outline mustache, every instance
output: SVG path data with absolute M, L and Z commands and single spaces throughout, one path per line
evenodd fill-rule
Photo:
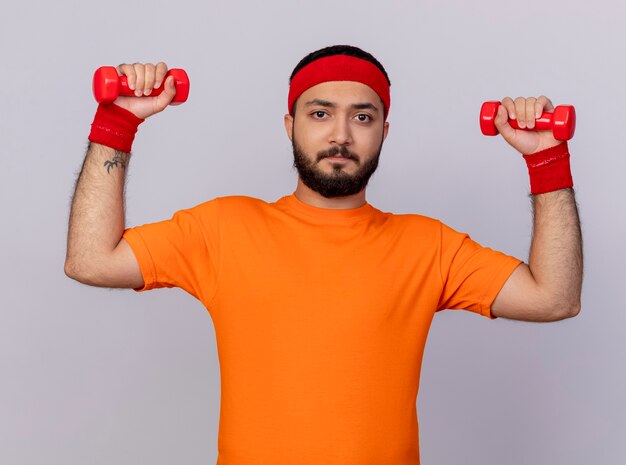
M 335 156 L 340 154 L 342 156 L 346 158 L 351 159 L 358 161 L 358 155 L 353 152 L 349 151 L 345 145 L 339 146 L 336 145 L 330 148 L 330 149 L 318 152 L 318 160 L 321 160 L 325 158 Z

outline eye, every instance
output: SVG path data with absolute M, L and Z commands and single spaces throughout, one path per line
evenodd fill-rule
M 366 114 L 359 114 L 356 116 L 360 122 L 367 122 L 371 121 L 371 116 Z
M 324 111 L 319 110 L 312 113 L 312 115 L 317 119 L 322 119 L 325 114 L 326 116 L 326 112 Z

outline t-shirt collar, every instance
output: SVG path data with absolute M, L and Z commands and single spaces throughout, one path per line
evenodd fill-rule
M 283 197 L 276 203 L 282 203 L 292 212 L 310 217 L 326 220 L 356 220 L 372 216 L 376 209 L 372 205 L 367 202 L 360 207 L 344 209 L 333 209 L 318 207 L 305 203 L 297 197 L 295 191 L 289 195 Z

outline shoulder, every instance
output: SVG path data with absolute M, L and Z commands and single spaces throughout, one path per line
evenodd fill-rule
M 241 195 L 230 195 L 216 198 L 215 200 L 219 203 L 219 207 L 225 214 L 231 212 L 238 213 L 242 212 L 251 213 L 255 211 L 262 211 L 269 208 L 269 203 L 261 199 L 253 197 Z
M 201 216 L 212 215 L 218 215 L 223 218 L 236 217 L 243 215 L 247 215 L 262 214 L 270 208 L 270 204 L 264 200 L 248 196 L 240 195 L 229 195 L 217 197 L 199 204 L 190 209 L 196 214 Z
M 438 219 L 423 215 L 414 213 L 401 213 L 381 212 L 389 223 L 407 228 L 415 228 L 427 230 L 439 230 L 441 223 Z
M 397 222 L 400 224 L 417 224 L 423 226 L 437 226 L 441 223 L 438 219 L 423 215 L 415 213 L 401 213 L 381 212 L 385 215 L 388 215 L 389 219 Z
M 206 209 L 217 208 L 258 208 L 264 205 L 269 205 L 266 201 L 252 197 L 240 195 L 230 195 L 226 196 L 222 196 L 211 199 L 198 204 L 188 209 L 198 211 Z
M 385 227 L 389 229 L 394 230 L 399 234 L 405 236 L 414 243 L 419 242 L 423 244 L 431 244 L 435 241 L 439 240 L 441 232 L 441 223 L 438 219 L 415 213 L 403 213 L 381 212 L 378 216 L 381 222 L 384 222 Z

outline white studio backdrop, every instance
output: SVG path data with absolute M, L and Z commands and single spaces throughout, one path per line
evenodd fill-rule
M 303 55 L 330 44 L 352 44 L 369 51 L 381 61 L 392 79 L 390 129 L 378 170 L 369 183 L 367 200 L 379 210 L 432 215 L 484 245 L 527 260 L 532 229 L 527 170 L 524 161 L 502 138 L 481 136 L 477 116 L 482 101 L 546 94 L 555 104 L 575 104 L 578 120 L 576 136 L 570 143 L 572 172 L 583 229 L 585 264 L 582 312 L 575 319 L 546 324 L 488 320 L 467 312 L 444 311 L 436 315 L 426 346 L 418 404 L 421 454 L 423 464 L 593 464 L 622 465 L 626 451 L 626 348 L 624 307 L 626 218 L 625 85 L 626 3 L 619 1 L 410 1 L 128 2 L 113 0 L 105 4 L 63 0 L 4 4 L 0 21 L 1 91 L 0 129 L 2 227 L 0 231 L 0 464 L 36 465 L 215 463 L 220 391 L 219 369 L 212 320 L 200 303 L 177 288 L 142 293 L 87 287 L 63 275 L 69 205 L 96 105 L 91 94 L 91 78 L 97 66 L 160 61 L 187 69 L 191 82 L 190 100 L 142 123 L 134 145 L 127 185 L 127 227 L 172 217 L 173 212 L 218 196 L 240 194 L 272 201 L 296 189 L 291 147 L 283 128 L 289 74 Z

